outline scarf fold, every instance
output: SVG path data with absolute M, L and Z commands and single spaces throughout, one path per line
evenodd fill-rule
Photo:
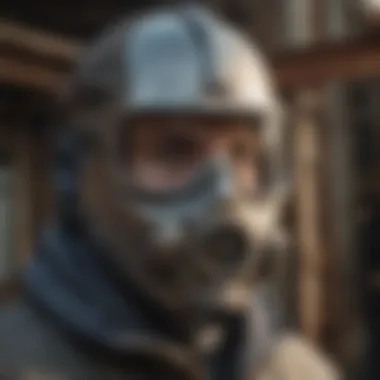
M 83 236 L 66 231 L 60 227 L 56 226 L 47 229 L 30 265 L 26 279 L 26 290 L 31 299 L 35 302 L 56 320 L 64 330 L 97 344 L 104 346 L 111 345 L 129 332 L 148 332 L 152 327 L 148 317 L 142 313 L 136 305 L 127 286 L 122 290 L 110 271 L 110 267 L 101 256 L 100 252 Z

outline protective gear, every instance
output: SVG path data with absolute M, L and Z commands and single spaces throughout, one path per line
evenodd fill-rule
M 278 220 L 282 199 L 279 171 L 282 148 L 280 111 L 273 85 L 264 58 L 246 39 L 204 8 L 192 6 L 181 6 L 156 11 L 117 26 L 92 47 L 84 57 L 63 100 L 65 120 L 75 138 L 65 148 L 71 158 L 73 143 L 80 153 L 73 161 L 78 178 L 77 186 L 61 187 L 63 196 L 75 201 L 74 212 L 81 211 L 74 219 L 81 219 L 92 237 L 107 253 L 108 259 L 119 268 L 145 298 L 171 317 L 172 324 L 197 346 L 198 332 L 210 323 L 222 324 L 229 331 L 231 317 L 246 320 L 252 306 L 253 286 L 258 280 L 260 261 L 268 251 L 276 251 L 280 234 Z M 188 181 L 178 188 L 164 193 L 145 189 L 133 182 L 130 172 L 123 163 L 126 153 L 121 142 L 130 140 L 138 118 L 146 115 L 177 118 L 234 121 L 252 126 L 251 134 L 260 134 L 262 149 L 261 159 L 266 165 L 266 178 L 260 178 L 260 192 L 247 194 L 242 192 L 236 181 L 231 159 L 227 154 L 208 155 Z M 63 165 L 69 164 L 71 159 L 63 159 Z
M 81 203 L 86 222 L 105 245 L 112 246 L 113 258 L 142 289 L 166 309 L 181 311 L 187 316 L 202 303 L 211 309 L 211 299 L 220 304 L 214 308 L 222 308 L 226 298 L 221 287 L 216 290 L 199 286 L 205 267 L 218 269 L 206 272 L 207 281 L 212 284 L 220 283 L 220 272 L 227 272 L 232 284 L 239 281 L 246 290 L 251 287 L 260 253 L 277 244 L 280 235 L 277 220 L 282 196 L 279 186 L 279 166 L 282 161 L 280 110 L 267 66 L 259 51 L 251 46 L 247 40 L 207 10 L 192 6 L 181 6 L 150 13 L 114 28 L 88 52 L 79 68 L 65 100 L 70 110 L 68 123 L 91 144 L 84 160 L 87 193 Z M 190 180 L 179 188 L 164 194 L 136 187 L 122 163 L 125 153 L 119 145 L 132 131 L 135 120 L 142 115 L 213 119 L 224 120 L 238 120 L 254 127 L 259 125 L 262 147 L 261 159 L 264 166 L 259 168 L 260 181 L 261 195 L 242 195 L 236 183 L 229 156 L 217 155 L 208 157 Z M 237 250 L 236 255 L 217 253 L 214 236 L 221 236 Z M 126 246 L 130 252 L 143 252 L 138 257 L 127 254 Z M 162 281 L 175 277 L 172 281 Z
M 205 8 L 190 6 L 179 7 L 150 13 L 127 24 L 123 23 L 106 33 L 102 41 L 98 42 L 87 54 L 79 67 L 68 96 L 79 95 L 79 103 L 84 102 L 95 108 L 106 99 L 121 101 L 121 111 L 126 113 L 128 117 L 138 114 L 152 114 L 163 113 L 172 115 L 178 113 L 189 115 L 210 115 L 228 117 L 260 118 L 267 154 L 277 158 L 270 166 L 271 171 L 280 176 L 282 154 L 281 111 L 267 63 L 256 46 Z M 73 102 L 77 108 L 78 98 L 74 97 Z

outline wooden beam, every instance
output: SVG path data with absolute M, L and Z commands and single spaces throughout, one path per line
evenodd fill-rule
M 380 75 L 380 38 L 368 36 L 360 39 L 337 42 L 326 42 L 278 53 L 269 58 L 281 88 L 288 89 L 294 89 L 340 81 L 352 81 Z M 55 37 L 18 26 L 0 22 L 0 83 L 10 83 L 47 92 L 56 91 L 67 76 L 68 68 L 72 65 L 82 48 L 79 43 Z M 20 58 L 19 54 L 22 50 L 24 57 Z M 60 62 L 60 68 L 57 68 L 56 62 Z M 24 59 L 27 55 L 31 59 Z M 37 63 L 35 57 L 39 58 Z
M 68 73 L 53 69 L 47 65 L 45 66 L 29 62 L 23 62 L 17 59 L 10 57 L 2 57 L 0 52 L 0 84 L 9 84 L 29 88 L 48 93 L 53 93 L 58 92 Z
M 301 49 L 280 53 L 272 57 L 272 62 L 275 73 L 282 88 L 299 88 L 325 84 L 341 81 L 352 81 L 379 76 L 380 74 L 380 40 L 372 37 L 348 41 L 338 42 L 323 43 Z
M 0 20 L 0 49 L 2 50 L 11 48 L 12 49 L 28 53 L 31 55 L 37 55 L 46 59 L 58 60 L 65 64 L 70 64 L 75 60 L 82 48 L 80 44 L 62 37 L 56 36 L 44 31 L 36 30 L 16 23 L 3 20 Z

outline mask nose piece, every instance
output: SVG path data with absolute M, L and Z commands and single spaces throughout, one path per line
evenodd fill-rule
M 228 201 L 235 198 L 236 192 L 236 183 L 234 178 L 233 171 L 229 158 L 223 154 L 218 154 L 215 158 L 215 164 L 217 176 L 215 192 L 216 192 L 216 197 L 219 201 L 224 202 Z

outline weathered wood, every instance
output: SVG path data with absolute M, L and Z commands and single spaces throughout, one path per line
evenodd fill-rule
M 53 69 L 48 66 L 34 64 L 29 62 L 21 62 L 16 59 L 8 57 L 2 57 L 0 52 L 0 84 L 10 84 L 25 88 L 33 89 L 47 93 L 57 93 L 65 80 L 67 73 Z
M 299 322 L 301 330 L 306 336 L 316 342 L 321 342 L 321 323 L 323 319 L 322 303 L 323 299 L 324 256 L 323 235 L 320 227 L 321 215 L 320 174 L 322 150 L 320 138 L 320 130 L 316 122 L 316 110 L 319 100 L 315 93 L 307 93 L 303 92 L 295 100 L 296 111 L 293 123 L 293 166 L 294 176 L 296 220 L 296 237 L 298 241 L 299 257 L 299 279 L 298 283 L 299 315 Z
M 81 50 L 81 46 L 73 41 L 57 36 L 51 34 L 46 31 L 41 31 L 30 28 L 24 25 L 20 25 L 11 21 L 0 20 L 0 49 L 4 49 L 5 47 L 21 51 L 26 52 L 32 55 L 37 55 L 46 59 L 59 60 L 65 63 L 70 63 L 75 60 Z
M 296 209 L 296 228 L 294 236 L 298 243 L 297 251 L 298 267 L 296 290 L 298 297 L 297 301 L 298 323 L 301 332 L 316 343 L 323 344 L 322 338 L 324 319 L 323 303 L 325 298 L 324 289 L 324 258 L 325 254 L 324 237 L 320 228 L 323 199 L 320 195 L 321 179 L 321 150 L 320 137 L 321 127 L 319 117 L 320 103 L 323 93 L 322 82 L 317 85 L 313 91 L 307 91 L 302 87 L 295 92 L 294 101 L 294 118 L 291 132 L 293 139 L 292 149 L 293 159 L 294 186 Z M 289 46 L 297 46 L 299 52 L 323 39 L 324 21 L 320 14 L 325 14 L 324 0 L 289 0 L 288 18 Z
M 12 231 L 13 235 L 13 252 L 15 256 L 15 260 L 17 269 L 22 269 L 27 262 L 34 245 L 35 240 L 34 189 L 35 168 L 33 164 L 34 162 L 34 149 L 35 149 L 31 132 L 26 128 L 19 128 L 15 134 L 14 155 L 14 165 L 13 163 L 14 177 L 13 200 L 14 219 Z
M 41 132 L 40 134 L 35 136 L 34 144 L 35 144 L 36 155 L 35 165 L 37 169 L 35 174 L 34 181 L 35 195 L 34 199 L 36 212 L 35 225 L 35 230 L 38 238 L 46 224 L 50 222 L 56 212 L 55 197 L 53 186 L 53 148 L 51 142 L 49 133 L 45 132 Z
M 297 49 L 292 49 L 272 55 L 271 60 L 275 73 L 282 88 L 288 89 L 301 88 L 336 81 L 349 81 L 376 76 L 380 75 L 380 40 L 374 37 L 364 36 L 363 38 L 345 41 L 320 43 Z M 66 78 L 67 71 L 56 67 L 51 61 L 60 61 L 62 65 L 69 67 L 74 61 L 81 49 L 81 45 L 72 41 L 60 39 L 40 33 L 35 33 L 31 30 L 27 30 L 20 26 L 16 28 L 17 32 L 12 37 L 9 31 L 1 35 L 1 23 L 0 25 L 0 83 L 11 83 L 21 86 L 33 88 L 47 92 L 56 91 Z M 18 50 L 25 50 L 32 57 L 41 57 L 45 59 L 44 64 L 38 64 L 30 60 L 21 60 L 4 46 L 17 46 Z M 9 27 L 3 23 L 3 27 L 6 32 Z M 29 35 L 28 39 L 21 39 Z
M 278 53 L 272 56 L 271 62 L 281 88 L 286 89 L 293 89 L 325 84 L 336 81 L 350 81 L 380 76 L 380 41 L 371 39 L 319 44 L 308 48 L 291 50 L 283 53 Z M 4 55 L 0 59 L 0 82 L 33 88 L 47 92 L 56 92 L 67 77 L 67 72 L 45 65 L 40 65 L 29 62 L 21 62 L 14 58 Z
M 318 44 L 302 49 L 280 53 L 272 57 L 272 63 L 277 77 L 281 87 L 286 88 L 299 88 L 327 84 L 337 81 L 351 81 L 378 76 L 380 75 L 380 40 L 372 38 L 365 38 L 361 39 Z
M 12 138 L 10 142 L 9 151 L 11 159 L 12 174 L 11 193 L 11 204 L 12 212 L 11 219 L 10 238 L 11 242 L 10 247 L 12 255 L 11 272 L 5 280 L 0 282 L 0 305 L 9 300 L 13 299 L 19 295 L 21 290 L 21 283 L 18 276 L 27 262 L 35 241 L 34 200 L 33 182 L 35 175 L 33 165 L 33 143 L 30 132 L 26 129 L 22 128 L 12 129 Z
M 347 87 L 339 85 L 329 87 L 326 100 L 325 115 L 326 124 L 323 133 L 323 144 L 325 148 L 324 163 L 324 193 L 326 198 L 324 214 L 324 231 L 327 243 L 326 249 L 327 255 L 327 274 L 325 284 L 325 290 L 326 298 L 324 307 L 326 311 L 325 341 L 326 345 L 339 361 L 346 372 L 346 379 L 357 379 L 361 359 L 364 353 L 361 346 L 362 334 L 357 284 L 358 277 L 357 262 L 357 249 L 355 227 L 357 214 L 354 199 L 354 181 L 355 177 L 352 171 L 352 131 L 344 95 Z
M 354 120 L 349 116 L 346 96 L 349 84 L 336 81 L 333 86 L 328 86 L 325 92 L 323 125 L 321 131 L 322 143 L 324 150 L 322 170 L 323 179 L 321 191 L 324 195 L 322 214 L 322 224 L 325 243 L 325 258 L 326 262 L 324 288 L 324 319 L 323 338 L 325 347 L 332 352 L 344 371 L 344 378 L 349 379 L 357 379 L 362 351 L 361 342 L 360 319 L 358 313 L 358 294 L 356 286 L 357 275 L 355 234 L 355 215 L 354 188 L 355 182 L 352 170 L 352 128 Z M 346 39 L 355 32 L 347 14 L 347 0 L 337 0 L 328 4 L 329 17 L 326 29 L 326 33 L 336 40 Z

